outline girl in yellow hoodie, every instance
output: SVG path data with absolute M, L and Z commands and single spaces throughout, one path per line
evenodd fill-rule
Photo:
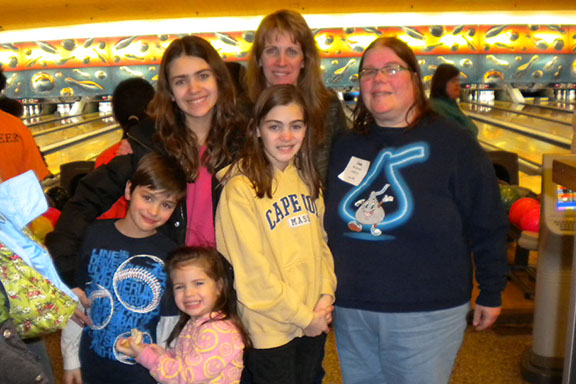
M 277 85 L 264 90 L 255 104 L 253 118 L 247 132 L 247 143 L 238 160 L 218 174 L 224 186 L 216 215 L 216 236 L 217 248 L 233 265 L 241 317 L 250 334 L 254 348 L 245 352 L 245 368 L 242 382 L 286 384 L 320 383 L 323 375 L 322 364 L 325 339 L 331 323 L 336 282 L 332 256 L 328 247 L 323 226 L 324 205 L 321 193 L 321 183 L 313 162 L 309 118 L 305 103 L 299 90 L 291 85 Z

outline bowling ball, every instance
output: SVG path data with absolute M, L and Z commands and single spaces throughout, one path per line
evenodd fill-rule
M 520 223 L 520 228 L 524 231 L 539 232 L 540 218 L 541 209 L 540 211 L 540 205 L 531 208 L 524 213 L 521 218 Z
M 513 185 L 504 184 L 500 184 L 500 189 L 501 199 L 507 211 L 509 211 L 513 203 L 515 202 L 523 196 L 523 192 L 521 191 L 520 187 Z
M 512 224 L 520 228 L 520 221 L 525 212 L 526 212 L 532 208 L 541 206 L 540 205 L 539 201 L 533 198 L 528 197 L 524 197 L 519 199 L 515 202 L 512 205 L 509 212 L 509 219 Z
M 39 216 L 39 217 L 30 223 L 29 228 L 33 235 L 39 242 L 43 244 L 45 239 L 46 235 L 54 230 L 52 224 L 49 219 L 43 216 Z
M 53 207 L 49 207 L 47 211 L 41 216 L 43 216 L 49 219 L 53 227 L 55 227 L 61 213 L 60 210 L 57 209 Z

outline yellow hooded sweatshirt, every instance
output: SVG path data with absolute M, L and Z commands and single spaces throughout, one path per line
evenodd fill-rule
M 279 347 L 304 334 L 303 329 L 311 323 L 315 305 L 323 294 L 334 296 L 336 280 L 332 255 L 327 245 L 327 238 L 323 227 L 324 205 L 322 198 L 312 199 L 308 188 L 299 175 L 295 166 L 289 165 L 283 172 L 275 168 L 275 181 L 273 185 L 273 198 L 258 198 L 250 180 L 243 175 L 237 174 L 228 180 L 223 189 L 216 215 L 216 241 L 218 250 L 230 261 L 234 269 L 236 290 L 238 295 L 240 315 L 244 324 L 247 328 L 255 348 L 261 349 Z M 228 172 L 226 167 L 218 175 Z

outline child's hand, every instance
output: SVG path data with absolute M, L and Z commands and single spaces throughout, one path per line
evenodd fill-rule
M 128 356 L 135 358 L 139 356 L 139 355 L 146 346 L 146 344 L 142 343 L 136 343 L 132 336 L 128 338 L 120 338 L 115 346 L 116 350 Z
M 143 341 L 143 336 L 142 332 L 135 328 L 131 329 L 131 336 L 128 338 L 120 338 L 116 345 L 116 349 L 122 353 L 128 356 L 136 358 L 140 354 L 144 348 Z
M 72 292 L 79 298 L 80 302 L 84 308 L 89 308 L 91 305 L 91 301 L 86 295 L 85 291 L 80 288 L 72 288 Z
M 78 369 L 68 370 L 64 370 L 63 375 L 63 383 L 66 384 L 82 384 L 82 382 L 81 371 L 79 367 Z
M 323 310 L 327 310 L 328 312 L 326 316 L 326 320 L 329 325 L 332 321 L 332 314 L 334 310 L 334 306 L 333 305 L 334 299 L 331 295 L 325 294 L 324 293 L 318 301 L 314 309 L 314 311 Z
M 314 316 L 311 322 L 304 330 L 305 335 L 309 337 L 313 337 L 318 336 L 324 332 L 327 333 L 329 332 L 328 321 L 325 319 L 330 315 L 330 311 L 326 309 L 319 309 L 314 311 Z

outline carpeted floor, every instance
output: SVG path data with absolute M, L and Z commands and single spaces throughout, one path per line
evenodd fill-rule
M 532 338 L 531 334 L 532 330 L 530 326 L 520 324 L 513 325 L 497 325 L 491 329 L 483 332 L 477 332 L 470 328 L 466 333 L 464 343 L 458 357 L 450 384 L 517 384 L 524 383 L 521 377 L 520 364 L 523 352 L 530 346 Z M 332 331 L 328 338 L 324 366 L 326 371 L 325 384 L 342 384 L 336 350 L 334 334 Z M 51 356 L 57 383 L 62 383 L 62 364 L 59 349 L 59 335 L 55 334 L 45 337 L 46 344 Z

